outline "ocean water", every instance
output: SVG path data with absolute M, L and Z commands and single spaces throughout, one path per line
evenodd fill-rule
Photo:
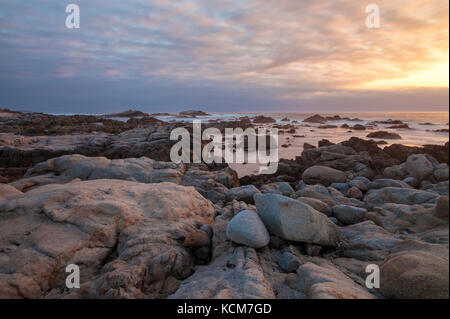
M 294 159 L 302 154 L 304 142 L 316 146 L 321 139 L 326 139 L 334 143 L 338 143 L 347 140 L 353 136 L 367 139 L 367 135 L 371 132 L 383 130 L 399 134 L 403 138 L 396 140 L 385 140 L 388 144 L 379 146 L 384 147 L 394 144 L 402 144 L 410 146 L 422 146 L 428 144 L 444 145 L 449 139 L 449 133 L 435 131 L 449 129 L 449 112 L 398 112 L 394 113 L 381 112 L 323 113 L 318 113 L 322 116 L 333 116 L 338 115 L 343 118 L 357 118 L 361 121 L 330 121 L 326 124 L 339 126 L 338 128 L 328 129 L 318 129 L 321 124 L 307 123 L 302 123 L 303 120 L 317 113 L 279 112 L 225 113 L 211 113 L 207 116 L 192 118 L 182 118 L 175 116 L 158 116 L 157 118 L 165 122 L 176 121 L 191 122 L 195 119 L 205 122 L 218 120 L 233 121 L 245 116 L 252 117 L 260 115 L 273 117 L 279 124 L 291 124 L 291 121 L 299 121 L 293 125 L 297 128 L 295 134 L 279 134 L 279 159 Z M 340 128 L 345 123 L 351 126 L 358 124 L 364 125 L 374 121 L 384 121 L 389 120 L 400 120 L 409 125 L 410 129 L 387 129 L 392 125 L 379 124 L 376 128 L 363 131 L 352 130 Z M 237 171 L 240 177 L 258 173 L 260 164 L 230 164 L 231 167 Z M 125 121 L 129 118 L 113 118 L 117 120 Z M 290 122 L 282 122 L 282 118 L 288 118 Z M 289 144 L 287 148 L 280 146 L 284 144 Z M 267 127 L 267 125 L 258 125 L 262 127 Z
M 388 144 L 379 146 L 383 148 L 392 144 L 402 144 L 410 146 L 422 146 L 426 144 L 433 144 L 442 145 L 449 141 L 449 132 L 436 132 L 437 130 L 448 129 L 449 113 L 445 112 L 378 113 L 372 112 L 344 113 L 320 113 L 321 116 L 331 116 L 338 115 L 343 118 L 360 119 L 360 121 L 329 121 L 327 124 L 339 126 L 338 128 L 326 129 L 318 129 L 321 124 L 307 123 L 301 121 L 317 113 L 272 112 L 254 113 L 210 113 L 210 115 L 196 118 L 206 122 L 212 120 L 220 120 L 229 121 L 236 120 L 244 116 L 252 117 L 259 115 L 269 116 L 273 118 L 280 124 L 289 124 L 294 120 L 300 123 L 293 124 L 296 128 L 295 134 L 287 134 L 279 135 L 279 146 L 278 150 L 280 159 L 295 159 L 296 156 L 300 156 L 303 151 L 303 146 L 305 142 L 316 146 L 320 140 L 326 139 L 334 143 L 338 143 L 347 140 L 353 136 L 366 139 L 369 133 L 382 130 L 399 134 L 403 138 L 396 140 L 385 140 Z M 410 129 L 387 129 L 392 124 L 379 124 L 376 128 L 363 131 L 352 130 L 340 128 L 341 125 L 346 123 L 351 126 L 358 124 L 365 125 L 373 121 L 384 121 L 389 120 L 400 120 L 409 125 Z M 231 167 L 236 170 L 240 177 L 253 174 L 258 174 L 260 164 L 230 164 Z M 164 121 L 187 121 L 192 122 L 194 118 L 180 118 L 172 116 L 163 116 L 158 118 Z M 285 118 L 289 118 L 290 122 L 281 122 Z M 284 144 L 289 144 L 288 148 L 280 147 Z M 266 128 L 269 125 L 259 125 Z

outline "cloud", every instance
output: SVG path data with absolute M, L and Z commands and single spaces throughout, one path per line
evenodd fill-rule
M 183 109 L 183 103 L 198 103 L 207 108 L 221 110 L 224 101 L 247 110 L 259 110 L 262 94 L 272 107 L 280 106 L 293 109 L 329 105 L 328 100 L 333 100 L 336 108 L 348 106 L 349 101 L 368 99 L 385 102 L 390 95 L 399 108 L 408 103 L 416 108 L 429 107 L 425 103 L 418 105 L 418 98 L 425 90 L 430 103 L 437 108 L 448 107 L 448 101 L 443 102 L 442 95 L 448 95 L 448 83 L 437 84 L 442 89 L 424 88 L 428 84 L 415 75 L 448 61 L 448 2 L 437 0 L 378 1 L 381 11 L 381 28 L 374 30 L 365 28 L 365 3 L 351 0 L 330 1 L 268 0 L 250 0 L 142 1 L 136 0 L 122 1 L 76 0 L 81 10 L 81 29 L 65 29 L 65 4 L 55 1 L 3 0 L 0 15 L 0 84 L 16 94 L 0 100 L 1 104 L 19 103 L 19 93 L 29 108 L 43 108 L 48 107 L 75 108 L 81 91 L 86 95 L 83 100 L 86 104 L 93 85 L 98 98 L 90 97 L 100 108 L 119 102 L 128 105 L 135 100 L 145 106 L 165 109 L 167 103 Z M 53 87 L 63 83 L 77 87 L 78 93 L 70 90 L 54 91 Z M 43 96 L 32 90 L 25 83 L 47 92 Z M 394 83 L 407 83 L 408 94 Z M 417 79 L 418 83 L 402 82 L 404 78 Z M 379 86 L 381 80 L 384 85 L 381 91 Z M 153 92 L 153 97 L 144 92 Z M 110 90 L 111 86 L 121 90 Z

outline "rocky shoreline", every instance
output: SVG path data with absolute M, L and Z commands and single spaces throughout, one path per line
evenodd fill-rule
M 353 137 L 339 143 L 322 140 L 316 146 L 305 143 L 302 153 L 292 160 L 281 159 L 276 174 L 239 176 L 229 165 L 177 164 L 170 162 L 170 132 L 180 125 L 192 131 L 190 123 L 160 121 L 150 115 L 126 111 L 140 116 L 122 122 L 99 116 L 56 116 L 38 113 L 16 113 L 3 110 L 0 114 L 0 265 L 0 298 L 285 298 L 310 299 L 443 298 L 449 298 L 449 197 L 449 144 L 414 147 L 396 144 L 381 148 L 378 141 Z M 231 122 L 213 121 L 208 125 L 220 128 L 266 125 L 277 126 L 288 134 L 295 135 L 295 123 L 277 124 L 274 119 L 260 116 L 255 119 L 244 118 Z M 80 265 L 81 289 L 71 290 L 65 286 L 67 264 Z M 378 265 L 381 272 L 380 288 L 368 289 L 365 283 L 367 265 Z M 343 118 L 316 115 L 304 122 L 328 124 Z M 187 111 L 182 116 L 204 116 L 205 112 Z M 384 121 L 384 125 L 404 125 L 400 122 Z

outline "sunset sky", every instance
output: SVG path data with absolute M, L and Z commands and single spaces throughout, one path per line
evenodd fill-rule
M 445 0 L 356 0 L 171 0 L 71 0 L 66 2 L 53 0 L 0 0 L 0 107 L 47 112 L 77 112 L 100 113 L 136 108 L 151 112 L 173 112 L 192 108 L 223 112 L 254 111 L 342 112 L 347 111 L 447 111 L 449 94 L 449 2 Z M 81 29 L 67 29 L 65 8 L 68 3 L 79 4 L 81 11 Z M 379 29 L 367 29 L 365 7 L 374 2 L 381 8 L 381 25 Z

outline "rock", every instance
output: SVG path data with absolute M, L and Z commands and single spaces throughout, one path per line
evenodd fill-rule
M 439 218 L 443 218 L 448 219 L 449 217 L 449 197 L 447 196 L 441 196 L 438 200 L 434 209 L 434 216 L 435 216 Z
M 46 185 L 0 202 L 0 246 L 3 253 L 0 259 L 1 293 L 3 298 L 41 298 L 52 292 L 57 294 L 65 289 L 66 266 L 72 263 L 80 265 L 81 289 L 72 292 L 74 298 L 164 298 L 176 289 L 176 278 L 183 279 L 191 274 L 194 258 L 177 239 L 185 237 L 200 224 L 213 223 L 214 206 L 193 188 L 181 186 L 171 183 L 147 184 L 117 180 L 93 180 L 60 185 Z
M 402 181 L 390 179 L 378 179 L 368 184 L 368 189 L 379 189 L 388 187 L 405 188 L 411 188 L 411 186 L 406 183 Z
M 327 122 L 327 119 L 317 114 L 316 115 L 309 117 L 303 120 L 303 122 L 308 123 L 316 123 L 323 124 Z
M 378 132 L 373 132 L 368 134 L 367 136 L 368 138 L 387 139 L 402 139 L 402 138 L 399 134 L 395 133 L 388 132 L 384 131 L 376 131 Z
M 345 183 L 333 183 L 329 186 L 336 189 L 342 193 L 344 195 L 346 195 L 350 187 L 349 184 Z
M 300 197 L 295 200 L 297 200 L 306 204 L 310 206 L 314 209 L 328 216 L 331 216 L 332 212 L 332 209 L 325 203 L 317 199 L 305 197 Z
M 19 195 L 23 193 L 14 187 L 7 184 L 0 184 L 0 201 L 12 196 Z
M 253 195 L 260 192 L 255 186 L 251 185 L 245 185 L 243 186 L 242 186 L 230 189 L 226 194 L 227 200 L 230 201 L 234 200 L 243 201 L 250 204 L 254 203 L 253 199 Z
M 422 190 L 426 190 L 427 191 L 436 193 L 442 196 L 449 196 L 449 181 L 445 181 L 436 184 L 432 184 L 430 183 L 421 187 Z
M 203 246 L 204 247 L 199 247 L 199 248 L 195 250 L 195 257 L 200 261 L 202 262 L 198 263 L 199 264 L 203 264 L 209 259 L 211 250 L 210 249 L 209 247 Z
M 310 206 L 290 198 L 275 194 L 257 194 L 254 196 L 257 209 L 260 216 L 270 233 L 278 236 L 286 240 L 311 243 L 332 246 L 336 246 L 340 239 L 340 232 L 338 227 L 334 224 L 323 214 L 315 210 Z
M 191 232 L 186 236 L 186 237 L 183 244 L 185 247 L 199 247 L 210 246 L 211 242 L 210 237 L 207 233 L 201 230 L 196 230 Z
M 285 182 L 275 182 L 277 183 L 272 183 L 263 185 L 260 189 L 262 193 L 269 193 L 280 194 L 286 196 L 290 195 L 290 194 L 294 193 L 294 189 L 291 187 L 289 183 Z
M 345 173 L 341 171 L 329 167 L 321 166 L 313 166 L 304 171 L 302 178 L 305 183 L 310 184 L 321 184 L 325 186 L 329 186 L 333 183 L 346 183 L 347 177 Z
M 320 245 L 318 245 L 306 243 L 305 246 L 305 251 L 308 256 L 317 256 L 319 255 L 322 248 Z
M 334 217 L 329 217 L 329 220 L 333 222 L 333 223 L 337 225 L 342 226 L 342 224 Z
M 286 244 L 286 241 L 282 239 L 277 236 L 271 235 L 269 244 L 271 248 L 279 249 L 284 245 Z
M 408 177 L 403 180 L 403 182 L 414 188 L 419 186 L 419 181 L 414 177 Z
M 385 187 L 387 188 L 378 189 L 369 191 L 365 198 L 366 203 L 370 205 L 374 206 L 386 203 L 391 203 L 411 205 L 422 204 L 435 204 L 440 194 L 419 190 L 407 188 Z
M 323 193 L 313 188 L 309 187 L 300 190 L 291 195 L 292 198 L 311 198 L 319 200 L 323 202 L 329 206 L 330 208 L 336 205 L 336 201 L 332 198 L 326 189 L 327 188 L 323 188 L 326 190 L 326 194 Z
M 353 181 L 357 181 L 356 180 L 363 182 L 366 186 L 370 183 L 370 180 L 367 178 L 363 176 L 358 176 L 356 177 L 355 177 Z M 355 186 L 357 185 L 353 185 L 351 186 Z
M 310 299 L 375 299 L 376 297 L 367 291 L 367 289 L 357 284 L 350 278 L 330 264 L 319 265 L 309 262 L 301 266 L 297 269 L 298 285 L 298 289 L 306 294 Z
M 195 273 L 187 279 L 182 282 L 177 291 L 168 297 L 170 299 L 232 299 L 238 298 L 249 299 L 274 299 L 275 297 L 272 287 L 270 283 L 265 276 L 255 249 L 248 247 L 241 246 L 239 247 L 230 247 L 221 255 L 213 259 L 209 265 L 198 267 Z
M 449 299 L 449 265 L 448 260 L 424 251 L 407 251 L 405 252 L 395 253 L 389 256 L 387 260 L 381 265 L 380 290 L 384 297 L 390 298 L 407 299 Z
M 238 244 L 242 244 L 250 247 L 257 248 L 261 248 L 266 246 L 269 244 L 270 238 L 265 226 L 256 212 L 246 210 L 241 212 L 232 218 L 227 227 L 227 238 Z
M 433 173 L 433 175 L 436 179 L 438 182 L 442 182 L 448 180 L 449 180 L 449 168 L 447 167 L 445 168 L 440 168 L 436 169 Z
M 338 205 L 333 207 L 332 212 L 333 210 L 333 216 L 337 218 L 341 223 L 345 225 L 349 225 L 356 224 L 362 222 L 367 212 L 367 210 L 365 209 L 351 206 L 343 205 Z
M 390 250 L 400 241 L 390 232 L 378 226 L 372 221 L 366 221 L 364 222 L 348 226 L 342 228 L 342 234 L 345 239 L 343 249 L 343 256 L 350 258 L 354 258 L 366 261 L 372 261 L 383 260 L 388 255 Z
M 204 225 L 199 229 L 207 233 L 210 238 L 213 236 L 213 229 L 210 224 L 206 224 Z
M 288 252 L 284 252 L 280 257 L 278 263 L 280 267 L 284 272 L 289 273 L 295 273 L 299 266 L 300 266 L 300 262 L 297 257 L 292 254 Z
M 348 191 L 346 195 L 347 197 L 352 198 L 358 199 L 362 199 L 364 196 L 360 189 L 356 187 L 351 187 Z
M 441 227 L 448 226 L 446 222 L 434 216 L 433 215 L 433 209 L 424 207 L 420 205 L 407 205 L 387 203 L 375 208 L 373 212 L 367 213 L 367 218 L 374 221 L 376 224 L 393 233 L 415 233 L 422 232 Z
M 429 159 L 429 155 L 419 154 L 409 156 L 406 162 L 406 167 L 410 176 L 412 176 L 416 178 L 420 181 L 427 179 L 433 172 L 433 164 Z
M 347 184 L 351 186 L 351 187 L 355 187 L 362 191 L 362 192 L 366 192 L 368 190 L 367 183 L 364 182 L 358 179 L 354 179 Z
M 406 166 L 406 163 L 402 163 L 402 164 L 389 167 L 386 167 L 383 171 L 383 177 L 387 178 L 388 179 L 401 180 L 407 177 L 408 173 Z

